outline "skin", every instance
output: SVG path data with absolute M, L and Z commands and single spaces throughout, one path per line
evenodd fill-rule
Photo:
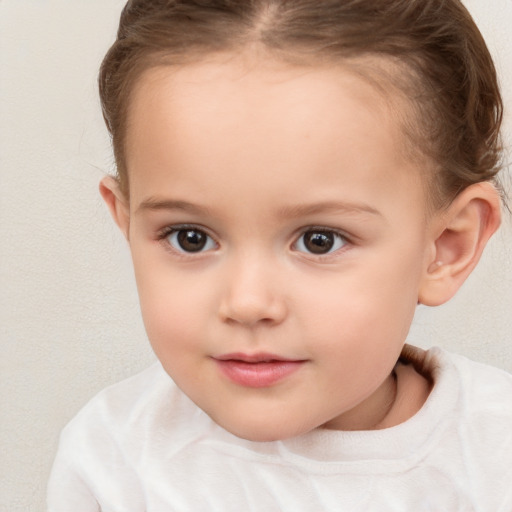
M 289 438 L 319 427 L 344 430 L 386 428 L 406 420 L 418 411 L 430 392 L 429 382 L 410 367 L 397 367 L 398 388 L 392 373 L 405 341 L 418 302 L 437 306 L 450 298 L 474 267 L 486 242 L 499 223 L 499 203 L 495 190 L 488 183 L 469 187 L 445 210 L 430 214 L 422 165 L 404 156 L 404 138 L 385 98 L 368 83 L 345 68 L 299 68 L 278 62 L 229 56 L 179 67 L 151 69 L 140 78 L 130 103 L 126 154 L 130 191 L 125 198 L 112 178 L 106 178 L 99 187 L 115 219 L 129 241 L 146 329 L 155 353 L 180 388 L 217 423 L 240 437 L 260 441 Z M 266 353 L 301 362 L 297 370 L 272 385 L 254 388 L 231 381 L 220 369 L 217 358 L 233 353 L 253 354 Z M 191 254 L 180 247 L 175 232 L 184 226 L 208 236 L 205 249 Z M 319 231 L 332 237 L 336 245 L 326 254 L 312 254 L 305 243 L 304 232 Z

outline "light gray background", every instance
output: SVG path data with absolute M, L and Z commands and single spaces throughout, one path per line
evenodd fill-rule
M 97 193 L 98 180 L 113 164 L 107 135 L 102 123 L 96 89 L 97 70 L 102 57 L 114 37 L 118 16 L 125 0 L 0 0 L 0 388 L 0 512 L 44 511 L 45 485 L 61 428 L 96 391 L 146 366 L 153 358 L 146 341 L 140 317 L 128 251 L 120 234 L 116 231 Z M 452 302 L 438 309 L 419 309 L 409 340 L 424 347 L 436 344 L 512 371 L 512 251 L 512 237 L 509 221 L 493 240 L 479 268 Z M 465 2 L 475 17 L 497 61 L 507 105 L 512 108 L 512 0 L 469 0 Z M 506 144 L 512 143 L 510 112 L 507 119 Z

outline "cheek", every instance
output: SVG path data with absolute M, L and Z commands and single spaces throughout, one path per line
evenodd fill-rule
M 195 279 L 185 279 L 186 273 L 175 271 L 168 265 L 142 258 L 139 266 L 134 256 L 135 273 L 142 315 L 149 340 L 157 352 L 158 347 L 178 348 L 184 344 L 194 344 L 193 340 L 198 337 L 198 332 L 205 329 L 205 322 L 211 309 L 210 287 L 203 285 Z
M 420 273 L 419 254 L 406 254 L 399 251 L 381 251 L 378 255 L 361 258 L 350 268 L 339 274 L 334 274 L 319 285 L 317 293 L 308 297 L 304 309 L 310 319 L 303 329 L 310 329 L 311 335 L 324 345 L 327 340 L 332 340 L 332 345 L 326 348 L 332 352 L 332 356 L 341 350 L 351 351 L 366 350 L 386 351 L 386 347 L 399 346 L 405 341 L 416 307 Z M 346 340 L 343 349 L 335 341 L 340 339 Z

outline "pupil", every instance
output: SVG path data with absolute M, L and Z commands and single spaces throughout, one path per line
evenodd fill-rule
M 204 233 L 194 230 L 180 230 L 177 236 L 180 247 L 184 250 L 188 252 L 196 252 L 202 250 L 206 244 L 207 239 Z
M 316 254 L 324 254 L 329 252 L 332 248 L 334 244 L 334 238 L 333 234 L 329 233 L 310 232 L 305 234 L 305 245 L 310 252 Z

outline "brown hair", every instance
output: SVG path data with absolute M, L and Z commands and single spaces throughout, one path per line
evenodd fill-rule
M 99 81 L 104 118 L 111 135 L 121 188 L 127 194 L 128 179 L 124 154 L 124 142 L 130 94 L 136 81 L 146 69 L 163 64 L 180 64 L 193 61 L 215 52 L 238 51 L 250 44 L 257 43 L 280 58 L 312 63 L 321 59 L 346 60 L 377 56 L 393 62 L 400 71 L 391 79 L 382 74 L 380 80 L 398 87 L 414 109 L 413 119 L 403 119 L 403 125 L 416 150 L 431 158 L 438 175 L 432 182 L 435 202 L 446 202 L 470 184 L 494 179 L 500 167 L 500 129 L 503 108 L 494 64 L 483 39 L 471 16 L 459 0 L 130 0 L 123 9 L 116 41 L 106 55 L 101 67 Z M 374 81 L 380 71 L 377 65 L 371 74 Z

